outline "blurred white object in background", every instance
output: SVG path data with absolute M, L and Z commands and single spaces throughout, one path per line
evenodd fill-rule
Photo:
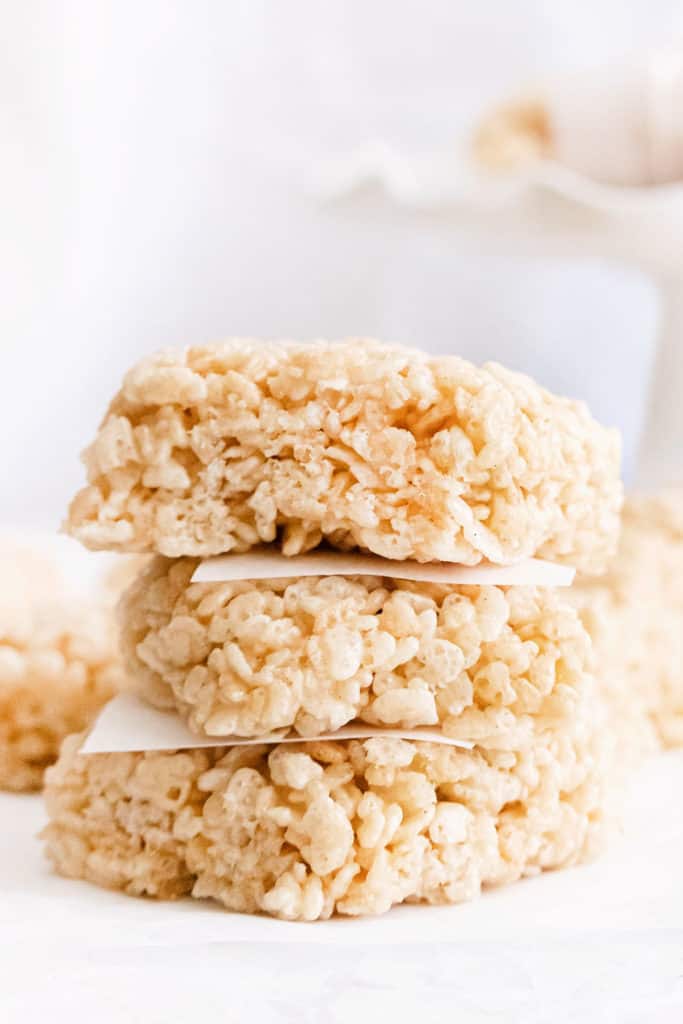
M 593 640 L 601 689 L 616 725 L 620 764 L 630 764 L 652 746 L 682 745 L 683 739 L 683 438 L 683 267 L 680 256 L 683 245 L 683 44 L 676 50 L 647 56 L 588 75 L 579 88 L 574 77 L 557 81 L 538 106 L 505 106 L 484 117 L 474 138 L 474 152 L 480 165 L 508 172 L 516 163 L 523 189 L 547 188 L 576 214 L 577 203 L 587 207 L 592 217 L 599 216 L 593 232 L 584 231 L 587 251 L 603 248 L 650 271 L 659 286 L 663 311 L 638 463 L 637 483 L 644 493 L 627 495 L 623 512 L 623 527 L 618 553 L 604 578 L 580 581 L 571 594 Z M 546 227 L 561 238 L 568 232 L 555 213 L 546 219 Z
M 608 184 L 639 187 L 681 181 L 683 175 L 683 42 L 678 46 L 643 54 L 596 68 L 557 76 L 537 86 L 526 96 L 502 104 L 483 118 L 476 131 L 474 145 L 482 164 L 508 169 L 537 160 L 552 161 L 588 179 Z
M 63 596 L 65 603 L 71 599 L 85 603 L 101 599 L 103 590 L 108 589 L 110 581 L 114 583 L 113 590 L 120 589 L 118 579 L 124 586 L 128 567 L 141 564 L 141 559 L 107 552 L 89 552 L 70 537 L 57 535 L 51 532 L 26 529 L 10 529 L 0 525 L 0 571 L 2 572 L 5 598 L 10 598 L 12 589 L 21 589 L 22 601 L 35 593 L 39 577 L 43 574 L 45 596 L 54 600 L 55 593 Z M 27 573 L 31 557 L 35 564 L 34 569 Z M 14 557 L 17 551 L 22 557 Z
M 323 193 L 339 210 L 369 201 L 388 204 L 419 224 L 431 219 L 450 232 L 468 232 L 478 245 L 494 244 L 499 254 L 510 251 L 533 253 L 545 273 L 564 268 L 568 259 L 595 265 L 595 261 L 610 262 L 614 268 L 629 268 L 649 279 L 660 294 L 660 321 L 652 379 L 641 373 L 638 379 L 639 396 L 648 395 L 635 476 L 638 487 L 658 487 L 683 479 L 683 351 L 683 163 L 680 183 L 636 188 L 600 183 L 551 159 L 524 161 L 514 174 L 496 175 L 473 163 L 467 151 L 436 151 L 430 156 L 411 157 L 378 141 L 326 168 L 319 181 Z M 605 339 L 594 316 L 596 304 L 590 302 L 590 289 L 584 284 L 579 307 L 590 311 L 585 333 L 577 332 L 567 349 L 579 356 L 592 380 L 598 379 L 599 389 L 590 405 L 599 417 L 604 417 L 603 395 L 608 390 L 617 396 L 617 410 L 623 406 L 627 359 L 631 306 L 621 309 L 621 349 L 605 350 Z M 493 281 L 498 309 L 507 286 L 520 287 L 514 272 Z M 633 435 L 626 428 L 627 480 L 633 453 Z M 609 143 L 611 126 L 608 117 L 603 130 Z M 567 314 L 559 301 L 554 313 Z M 627 78 L 624 89 L 629 93 L 633 83 Z M 574 346 L 589 341 L 583 352 Z M 681 131 L 683 136 L 683 107 L 681 103 Z
M 609 244 L 615 255 L 653 272 L 659 285 L 663 308 L 653 377 L 639 455 L 638 484 L 649 488 L 683 481 L 683 405 L 679 400 L 683 385 L 683 185 L 683 39 L 677 45 L 609 65 L 583 75 L 564 75 L 537 89 L 536 99 L 505 104 L 482 118 L 474 136 L 474 151 L 482 167 L 517 173 L 524 185 L 545 184 L 558 194 L 584 203 L 592 210 L 607 215 L 599 230 L 598 244 Z

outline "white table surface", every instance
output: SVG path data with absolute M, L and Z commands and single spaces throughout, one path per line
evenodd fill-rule
M 138 900 L 53 876 L 35 837 L 45 820 L 40 797 L 0 796 L 3 837 L 0 852 L 0 1018 L 2 1022 L 138 1021 L 142 1022 L 237 1021 L 375 1021 L 382 1011 L 398 1020 L 488 1022 L 595 1021 L 622 1024 L 683 1021 L 683 751 L 655 759 L 645 765 L 632 785 L 622 834 L 599 863 L 534 879 L 484 895 L 478 902 L 456 907 L 402 907 L 380 918 L 299 924 L 225 913 L 212 904 L 189 901 L 166 903 Z

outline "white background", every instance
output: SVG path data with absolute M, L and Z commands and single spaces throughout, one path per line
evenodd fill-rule
M 352 212 L 323 206 L 313 184 L 321 166 L 377 137 L 409 152 L 455 144 L 490 102 L 545 74 L 595 63 L 640 47 L 668 42 L 683 26 L 681 4 L 672 0 L 551 0 L 424 0 L 420 3 L 379 0 L 213 2 L 181 0 L 0 0 L 0 331 L 4 470 L 0 486 L 0 522 L 54 528 L 82 475 L 77 459 L 130 361 L 158 347 L 215 340 L 234 334 L 306 338 L 366 333 L 480 359 L 493 358 L 536 374 L 548 386 L 587 398 L 598 417 L 623 427 L 629 473 L 640 425 L 657 312 L 651 285 L 622 267 L 527 260 L 459 230 L 383 215 L 372 207 Z

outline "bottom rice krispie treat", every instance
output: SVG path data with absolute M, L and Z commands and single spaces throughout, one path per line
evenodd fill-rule
M 62 740 L 70 733 L 83 730 L 106 701 L 124 685 L 124 674 L 118 655 L 111 598 L 103 585 L 100 601 L 67 592 L 55 561 L 30 547 L 19 547 L 3 539 L 0 543 L 2 582 L 0 589 L 0 789 L 24 791 L 40 788 L 45 768 L 56 760 Z
M 683 489 L 672 489 L 650 496 L 631 496 L 624 506 L 622 536 L 618 555 L 606 576 L 595 580 L 583 579 L 568 592 L 593 640 L 596 677 L 606 699 L 622 753 L 628 760 L 658 748 L 683 745 Z
M 170 752 L 80 755 L 80 737 L 67 739 L 58 762 L 47 774 L 46 799 L 50 821 L 43 834 L 50 860 L 61 874 L 134 894 L 168 898 L 188 895 L 217 898 L 228 910 L 266 913 L 292 920 L 381 913 L 400 902 L 454 903 L 474 898 L 482 889 L 587 859 L 597 851 L 604 831 L 604 752 L 593 731 L 549 733 L 523 751 L 466 750 L 393 737 Z

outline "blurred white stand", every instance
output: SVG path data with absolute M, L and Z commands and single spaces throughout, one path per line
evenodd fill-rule
M 680 275 L 660 279 L 661 308 L 660 331 L 642 438 L 639 451 L 637 482 L 644 490 L 651 490 L 662 486 L 683 484 L 683 238 L 679 260 Z
M 613 187 L 590 181 L 567 169 L 551 163 L 540 165 L 530 173 L 503 178 L 479 174 L 456 152 L 419 159 L 409 159 L 378 142 L 323 172 L 317 184 L 323 196 L 342 213 L 344 208 L 369 192 L 404 216 L 427 218 L 468 230 L 493 244 L 548 258 L 603 259 L 641 270 L 657 284 L 661 298 L 660 329 L 653 374 L 649 389 L 648 408 L 639 452 L 636 487 L 650 489 L 683 481 L 683 251 L 683 184 L 638 189 Z

